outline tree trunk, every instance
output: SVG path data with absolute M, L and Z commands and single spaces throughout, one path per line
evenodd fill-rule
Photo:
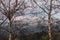
M 50 9 L 48 15 L 48 30 L 49 40 L 52 40 L 51 31 L 51 17 L 52 5 L 52 0 L 50 0 Z
M 11 33 L 9 33 L 9 40 L 11 40 Z
M 9 40 L 11 40 L 12 35 L 11 34 L 11 21 L 10 19 L 9 28 Z

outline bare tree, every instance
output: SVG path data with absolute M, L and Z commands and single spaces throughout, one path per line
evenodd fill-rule
M 3 14 L 7 17 L 7 19 L 9 19 L 9 40 L 11 40 L 11 37 L 12 35 L 11 35 L 12 33 L 11 33 L 11 24 L 13 23 L 11 21 L 12 21 L 12 18 L 14 15 L 19 10 L 21 14 L 21 15 L 24 15 L 24 13 L 22 11 L 27 8 L 26 7 L 24 1 L 21 3 L 21 2 L 18 2 L 18 0 L 15 0 L 15 3 L 14 2 L 12 8 L 11 8 L 11 0 L 9 0 L 8 6 L 6 6 L 2 0 L 0 0 L 0 2 L 2 4 L 2 6 L 0 6 L 0 12 Z M 49 40 L 53 40 L 51 39 L 51 25 L 50 24 L 51 24 L 51 15 L 54 15 L 54 14 L 51 14 L 52 8 L 54 8 L 54 9 L 57 7 L 57 8 L 60 8 L 60 7 L 59 7 L 60 5 L 57 5 L 57 6 L 55 5 L 56 7 L 52 7 L 52 0 L 50 0 L 50 5 L 47 6 L 50 6 L 50 8 L 46 7 L 45 5 L 47 5 L 48 0 L 46 1 L 46 0 L 42 0 L 46 2 L 44 6 L 48 10 L 47 12 L 43 7 L 39 6 L 39 4 L 35 0 L 33 0 L 35 4 L 40 8 L 48 15 L 48 33 L 49 33 L 49 37 L 50 39 Z M 3 24 L 5 20 L 0 25 Z M 22 11 L 20 11 L 20 9 L 22 9 Z M 45 17 L 43 18 L 44 19 Z M 22 6 L 22 5 L 24 5 Z M 4 6 L 2 7 L 2 6 Z M 7 8 L 7 7 L 9 7 Z M 49 13 L 48 12 L 49 11 Z M 54 4 L 53 4 L 54 5 Z
M 0 12 L 6 16 L 9 21 L 9 27 L 8 28 L 9 29 L 9 40 L 13 40 L 11 38 L 12 37 L 11 27 L 13 26 L 11 24 L 12 24 L 12 18 L 16 12 L 21 9 L 23 10 L 25 9 L 25 5 L 24 8 L 21 8 L 22 5 L 24 5 L 24 1 L 21 3 L 21 2 L 18 2 L 18 0 L 15 0 L 15 3 L 13 4 L 13 8 L 11 7 L 11 0 L 9 0 L 9 2 L 8 2 L 8 7 L 4 4 L 3 0 L 1 0 L 1 4 L 2 4 L 2 6 L 0 6 Z M 22 16 L 23 14 L 22 12 L 20 12 Z M 1 24 L 2 24 L 7 20 L 5 20 Z M 2 7 L 3 7 L 3 8 Z
M 52 40 L 51 31 L 51 18 L 52 6 L 52 0 L 50 0 L 50 9 L 48 15 L 48 28 L 49 40 Z
M 48 30 L 49 40 L 52 40 L 51 35 L 51 18 L 52 6 L 52 0 L 50 0 L 50 5 L 49 14 L 48 11 L 47 13 L 45 9 L 38 5 L 36 1 L 34 0 L 33 0 L 39 7 L 40 8 L 47 14 L 48 14 Z M 45 7 L 48 9 L 46 6 Z M 45 3 L 45 5 L 46 5 L 46 4 Z

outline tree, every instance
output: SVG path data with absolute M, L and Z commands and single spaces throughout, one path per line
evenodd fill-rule
M 52 40 L 51 31 L 51 17 L 52 5 L 52 0 L 50 0 L 50 9 L 48 15 L 48 28 L 49 40 Z
M 9 30 L 9 40 L 13 40 L 11 39 L 12 35 L 12 31 L 11 33 L 12 29 L 11 31 L 12 23 L 12 18 L 14 15 L 18 10 L 22 10 L 22 11 L 26 9 L 24 8 L 26 8 L 23 0 L 22 1 L 22 2 L 19 1 L 18 3 L 18 0 L 14 0 L 16 1 L 14 2 L 12 7 L 11 8 L 12 3 L 11 5 L 11 0 L 6 0 L 4 1 L 9 1 L 7 6 L 6 4 L 5 4 L 3 0 L 1 0 L 0 11 L 0 12 L 6 16 L 9 21 L 9 25 L 8 30 L 9 28 L 8 32 Z M 20 12 L 21 15 L 24 15 L 24 13 Z M 3 21 L 1 24 L 3 24 L 5 22 Z M 24 7 L 21 7 L 22 6 Z
M 46 12 L 46 14 L 48 14 L 48 30 L 49 40 L 52 40 L 51 35 L 51 17 L 52 5 L 52 0 L 50 0 L 50 8 L 49 13 L 47 12 L 46 11 L 45 9 L 38 5 L 36 1 L 34 0 L 33 0 L 39 7 L 40 8 L 45 12 Z M 46 7 L 46 6 L 45 5 L 45 7 Z

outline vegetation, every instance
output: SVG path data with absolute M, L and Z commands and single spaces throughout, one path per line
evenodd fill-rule
M 60 25 L 60 19 L 56 19 L 54 16 L 55 14 L 60 13 L 59 9 L 60 11 L 60 0 L 37 0 L 39 1 L 35 0 L 0 0 L 0 15 L 2 16 L 0 22 L 1 20 L 0 27 L 0 40 L 60 40 L 59 36 L 60 38 L 60 29 L 59 31 L 60 27 L 59 28 Z M 17 19 L 18 22 L 16 22 Z M 7 20 L 8 22 L 9 23 L 6 22 Z M 5 26 L 6 23 L 7 26 Z

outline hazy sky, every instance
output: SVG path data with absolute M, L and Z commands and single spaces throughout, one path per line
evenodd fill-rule
M 60 13 L 59 13 L 55 15 L 53 16 L 60 19 Z
M 57 14 L 53 16 L 60 19 L 60 11 L 58 14 Z M 55 4 L 60 4 L 60 3 L 55 2 Z M 11 0 L 13 1 L 15 0 Z M 7 0 L 6 2 L 8 2 Z M 26 1 L 27 1 L 28 0 L 26 0 Z M 37 1 L 38 1 L 39 0 L 37 0 Z M 30 4 L 29 3 L 29 5 L 30 5 Z

